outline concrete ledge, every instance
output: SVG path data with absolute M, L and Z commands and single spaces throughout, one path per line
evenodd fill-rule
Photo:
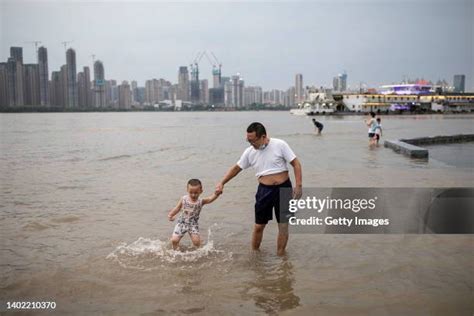
M 421 145 L 431 145 L 452 143 L 456 143 L 469 142 L 474 141 L 474 134 L 461 134 L 457 135 L 445 136 L 425 137 L 409 139 L 391 140 L 384 141 L 384 147 L 390 148 L 397 152 L 413 158 L 428 158 L 429 154 L 428 150 L 418 146 Z
M 443 136 L 425 137 L 409 139 L 401 139 L 400 141 L 408 143 L 414 145 L 418 146 L 421 145 L 433 145 L 437 144 L 456 143 L 467 142 L 474 141 L 474 134 L 458 134 L 460 135 Z
M 412 158 L 428 158 L 429 154 L 427 149 L 410 144 L 400 140 L 388 140 L 384 142 L 384 147 L 390 148 L 394 150 L 395 152 L 403 154 Z

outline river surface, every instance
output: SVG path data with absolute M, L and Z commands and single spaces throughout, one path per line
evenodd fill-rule
M 227 184 L 222 197 L 202 210 L 200 224 L 205 246 L 197 250 L 192 248 L 189 237 L 183 238 L 181 251 L 171 251 L 168 240 L 175 225 L 167 220 L 167 213 L 186 192 L 186 183 L 189 178 L 199 178 L 203 183 L 205 197 L 213 192 L 215 184 L 236 161 L 247 146 L 245 129 L 250 122 L 259 121 L 266 125 L 269 136 L 286 140 L 300 159 L 303 167 L 303 186 L 311 187 L 472 187 L 474 182 L 474 147 L 473 143 L 432 146 L 430 160 L 410 159 L 382 146 L 370 150 L 363 116 L 317 117 L 324 125 L 323 135 L 316 135 L 309 117 L 294 117 L 287 112 L 223 112 L 141 113 L 86 113 L 0 114 L 0 311 L 8 301 L 56 301 L 58 312 L 93 314 L 250 314 L 413 315 L 472 315 L 473 305 L 474 238 L 470 235 L 351 235 L 291 234 L 286 257 L 276 257 L 277 224 L 269 222 L 260 252 L 250 252 L 254 197 L 257 184 L 253 170 L 247 170 Z M 425 115 L 421 116 L 382 116 L 383 140 L 464 133 L 474 133 L 474 115 Z

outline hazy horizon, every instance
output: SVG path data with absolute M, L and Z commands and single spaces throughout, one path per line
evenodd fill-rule
M 473 69 L 474 39 L 473 0 L 402 1 L 395 3 L 387 1 L 368 1 L 242 2 L 183 2 L 175 3 L 151 1 L 139 2 L 44 1 L 36 2 L 1 0 L 1 41 L 0 62 L 6 62 L 12 46 L 23 46 L 24 63 L 36 63 L 33 43 L 27 41 L 40 41 L 48 50 L 49 73 L 58 70 L 65 61 L 65 51 L 61 41 L 74 41 L 68 45 L 76 50 L 77 72 L 81 71 L 83 66 L 92 66 L 92 54 L 104 63 L 106 79 L 138 81 L 139 86 L 144 86 L 145 80 L 161 77 L 176 84 L 179 66 L 189 66 L 199 51 L 213 51 L 222 64 L 222 76 L 241 73 L 246 85 L 258 85 L 266 89 L 286 89 L 294 84 L 295 73 L 303 73 L 305 85 L 332 86 L 332 78 L 343 71 L 347 71 L 349 87 L 358 87 L 361 81 L 370 87 L 399 82 L 405 78 L 446 79 L 451 85 L 455 74 L 466 74 L 466 90 L 474 91 Z M 210 79 L 208 87 L 212 87 L 211 66 L 205 57 L 200 61 L 200 79 Z

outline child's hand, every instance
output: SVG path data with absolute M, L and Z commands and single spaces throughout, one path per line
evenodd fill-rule
M 176 215 L 172 215 L 171 211 L 168 215 L 169 222 L 170 221 L 174 221 L 176 217 Z

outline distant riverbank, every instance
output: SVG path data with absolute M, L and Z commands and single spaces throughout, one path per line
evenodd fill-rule
M 212 106 L 198 106 L 191 108 L 184 108 L 180 110 L 176 110 L 173 108 L 162 108 L 152 107 L 125 109 L 121 109 L 109 107 L 105 108 L 96 108 L 92 107 L 82 108 L 46 107 L 38 106 L 4 107 L 0 107 L 0 113 L 63 113 L 106 112 L 232 112 L 255 111 L 289 111 L 294 108 L 279 106 L 275 107 L 265 106 L 252 106 L 240 108 L 210 107 Z M 438 115 L 449 114 L 468 114 L 473 112 L 461 111 L 446 112 L 426 111 L 401 111 L 397 112 L 381 111 L 375 111 L 376 114 L 385 115 L 392 115 L 396 116 L 401 115 L 440 114 Z M 339 112 L 329 113 L 324 114 L 312 115 L 310 116 L 348 116 L 353 115 L 358 116 L 363 115 L 367 115 L 367 112 L 354 112 L 343 111 Z

